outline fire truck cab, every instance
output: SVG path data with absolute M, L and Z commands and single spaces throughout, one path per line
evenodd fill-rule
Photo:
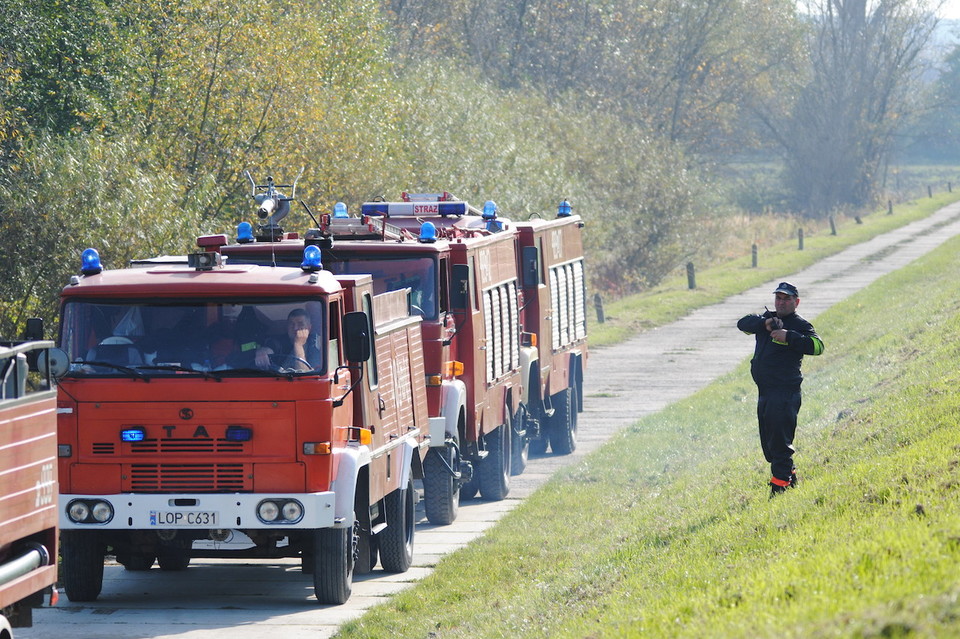
M 0 342 L 0 618 L 0 637 L 11 637 L 13 627 L 29 627 L 32 623 L 32 609 L 42 604 L 45 592 L 51 593 L 51 603 L 57 601 L 54 586 L 57 578 L 57 471 L 56 392 L 49 364 L 53 342 L 41 341 Z
M 128 570 L 149 570 L 156 560 L 162 570 L 184 570 L 195 557 L 300 557 L 320 603 L 342 604 L 349 597 L 354 573 L 371 571 L 378 560 L 386 572 L 405 572 L 412 561 L 414 526 L 414 478 L 422 476 L 421 456 L 427 444 L 428 420 L 419 317 L 409 315 L 406 289 L 376 296 L 371 277 L 331 275 L 310 250 L 299 268 L 224 264 L 215 253 L 192 254 L 185 264 L 159 264 L 136 269 L 104 270 L 95 251 L 86 250 L 81 276 L 74 276 L 62 292 L 60 344 L 70 363 L 59 384 L 62 577 L 70 601 L 95 601 L 102 588 L 104 557 L 109 551 Z

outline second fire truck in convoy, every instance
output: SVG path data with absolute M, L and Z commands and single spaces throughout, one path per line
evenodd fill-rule
M 95 251 L 85 251 L 82 272 L 62 292 L 60 344 L 71 364 L 59 384 L 59 467 L 61 487 L 62 580 L 71 601 L 94 601 L 101 591 L 105 553 L 111 552 L 128 570 L 147 570 L 157 561 L 162 570 L 184 570 L 193 557 L 300 557 L 320 603 L 342 603 L 350 596 L 353 573 L 370 571 L 378 561 L 386 571 L 405 572 L 412 560 L 414 529 L 414 478 L 420 478 L 429 427 L 420 316 L 410 315 L 407 289 L 378 294 L 370 275 L 334 275 L 322 268 L 317 247 L 308 247 L 297 269 L 223 263 L 214 252 L 197 253 L 181 264 L 158 264 L 136 269 L 104 270 Z
M 360 217 L 349 217 L 342 203 L 303 235 L 283 232 L 272 213 L 256 232 L 248 223 L 240 223 L 236 244 L 224 245 L 209 237 L 199 238 L 198 245 L 226 256 L 230 263 L 294 265 L 306 245 L 320 248 L 325 266 L 336 273 L 371 273 L 375 292 L 410 288 L 412 312 L 422 317 L 428 403 L 433 426 L 430 451 L 424 461 L 424 496 L 428 520 L 439 525 L 454 521 L 461 497 L 503 499 L 509 490 L 510 476 L 524 471 L 529 449 L 543 453 L 549 445 L 558 454 L 570 454 L 576 447 L 577 414 L 582 408 L 582 381 L 587 352 L 585 306 L 586 302 L 580 217 L 570 215 L 569 203 L 563 202 L 556 220 L 535 219 L 517 223 L 499 217 L 491 201 L 481 211 L 447 194 L 404 194 L 400 202 L 365 202 Z M 258 203 L 271 196 L 285 201 L 269 184 L 253 190 Z

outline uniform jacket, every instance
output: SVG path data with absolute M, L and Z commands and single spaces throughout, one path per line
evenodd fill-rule
M 804 355 L 820 355 L 824 349 L 824 345 L 811 323 L 796 313 L 782 318 L 783 328 L 787 330 L 786 344 L 775 341 L 765 327 L 765 322 L 768 318 L 776 317 L 776 311 L 768 311 L 760 315 L 752 314 L 739 319 L 737 327 L 745 333 L 754 335 L 756 342 L 754 355 L 751 364 L 751 374 L 761 393 L 774 390 L 797 391 L 802 383 L 801 364 Z

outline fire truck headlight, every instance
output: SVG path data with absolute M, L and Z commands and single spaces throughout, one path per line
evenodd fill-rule
M 99 253 L 96 249 L 88 248 L 82 252 L 81 261 L 81 273 L 84 275 L 93 275 L 102 272 L 102 266 Z
M 299 521 L 303 515 L 303 507 L 299 502 L 291 500 L 284 503 L 282 509 L 282 513 L 283 519 L 294 523 Z
M 85 502 L 79 501 L 73 501 L 68 506 L 67 512 L 71 520 L 77 523 L 81 523 L 87 520 L 90 514 L 90 508 Z
M 99 523 L 105 523 L 111 520 L 113 516 L 113 508 L 108 502 L 100 501 L 94 504 L 91 511 L 94 520 Z
M 280 510 L 276 503 L 272 501 L 263 501 L 258 505 L 257 512 L 258 518 L 265 523 L 270 523 L 276 521 L 280 513 Z

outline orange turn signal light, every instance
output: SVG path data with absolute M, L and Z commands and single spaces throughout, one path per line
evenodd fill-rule
M 442 386 L 442 375 L 427 375 L 427 386 Z
M 329 455 L 332 451 L 332 447 L 330 442 L 305 442 L 303 446 L 303 453 L 306 455 Z
M 359 434 L 359 443 L 362 445 L 370 445 L 372 442 L 372 431 L 367 428 L 358 428 Z
M 464 371 L 464 363 L 457 361 L 448 361 L 444 363 L 444 375 L 447 377 L 454 377 L 463 375 Z

